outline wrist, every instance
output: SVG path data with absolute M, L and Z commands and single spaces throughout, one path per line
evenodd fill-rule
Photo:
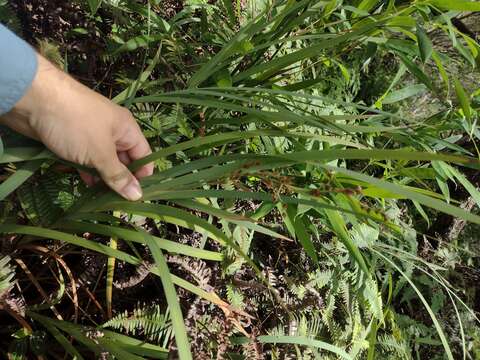
M 49 108 L 53 107 L 58 97 L 57 91 L 60 87 L 58 83 L 65 74 L 58 69 L 42 56 L 37 53 L 37 59 L 38 65 L 36 74 L 29 89 L 18 103 L 14 107 L 12 111 L 16 116 L 23 119 L 32 125 L 47 112 Z

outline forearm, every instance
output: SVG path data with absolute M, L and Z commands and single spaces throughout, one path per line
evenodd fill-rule
M 28 90 L 37 72 L 37 58 L 34 50 L 26 43 L 2 25 L 0 23 L 0 115 L 4 114 L 10 111 L 14 106 L 24 95 Z
M 7 67 L 0 67 L 0 89 L 0 103 L 3 107 L 0 117 L 2 123 L 23 134 L 34 138 L 42 142 L 53 152 L 61 158 L 84 166 L 95 167 L 102 178 L 111 188 L 129 200 L 137 200 L 143 195 L 137 178 L 153 174 L 153 164 L 145 165 L 133 174 L 127 168 L 128 164 L 151 153 L 150 147 L 131 113 L 80 83 L 36 53 L 26 43 L 10 46 L 9 41 L 19 41 L 14 35 L 3 28 L 0 40 L 8 49 L 11 47 L 23 56 L 18 62 L 24 65 L 16 66 L 8 54 L 0 53 L 0 66 L 2 61 Z M 86 174 L 81 175 L 87 183 L 92 184 L 94 179 Z
M 39 54 L 35 54 L 37 66 L 36 73 L 32 80 L 30 85 L 24 94 L 16 103 L 9 112 L 0 117 L 2 123 L 27 136 L 39 139 L 39 134 L 45 123 L 45 119 L 52 116 L 50 114 L 58 113 L 58 110 L 67 107 L 74 107 L 75 95 L 80 89 L 85 88 L 83 91 L 90 91 L 51 63 Z
M 40 119 L 44 118 L 55 107 L 70 106 L 65 100 L 69 98 L 69 90 L 73 85 L 82 86 L 40 55 L 26 43 L 0 24 L 0 47 L 2 51 L 0 55 L 0 123 L 5 125 L 25 135 L 39 140 L 38 131 Z
M 56 97 L 54 91 L 57 82 L 54 78 L 46 79 L 46 73 L 56 73 L 54 67 L 46 60 L 38 54 L 34 54 L 37 64 L 36 73 L 28 87 L 23 94 L 11 108 L 8 112 L 0 116 L 0 122 L 17 131 L 27 136 L 38 139 L 38 136 L 32 124 L 39 118 L 38 113 L 41 109 L 38 105 L 41 104 L 47 107 L 52 106 Z

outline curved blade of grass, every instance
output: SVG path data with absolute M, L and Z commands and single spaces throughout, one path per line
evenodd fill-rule
M 369 276 L 370 272 L 364 259 L 360 251 L 348 233 L 346 226 L 345 221 L 339 212 L 333 210 L 327 209 L 323 209 L 330 223 L 332 228 L 337 235 L 341 241 L 345 246 L 352 257 L 353 257 L 367 277 Z
M 215 184 L 222 181 L 232 174 L 237 173 L 240 175 L 242 168 L 249 168 L 247 173 L 254 171 L 283 167 L 294 163 L 284 159 L 272 158 L 264 157 L 265 165 L 251 166 L 248 163 L 239 161 L 212 167 L 192 173 L 185 174 L 185 175 L 158 183 L 155 176 L 145 182 L 153 184 L 143 188 L 144 195 L 143 199 L 146 200 L 145 194 L 162 191 L 173 190 L 188 189 L 201 187 L 211 182 Z M 86 212 L 94 211 L 97 209 L 106 209 L 110 203 L 116 203 L 122 199 L 112 191 L 83 204 L 77 211 Z
M 116 359 L 123 360 L 144 360 L 144 358 L 136 355 L 135 353 L 130 352 L 124 347 L 118 345 L 117 343 L 109 341 L 108 339 L 99 338 L 95 340 L 107 351 L 104 351 L 111 355 Z
M 183 95 L 184 96 L 173 93 L 167 93 L 141 97 L 134 100 L 138 103 L 149 103 L 153 102 L 183 104 L 195 105 L 210 108 L 214 108 L 234 111 L 257 116 L 251 119 L 269 125 L 276 122 L 283 122 L 287 121 L 299 125 L 305 125 L 305 124 L 338 133 L 353 133 L 357 132 L 361 133 L 370 132 L 387 132 L 391 133 L 407 127 L 366 126 L 345 124 L 328 122 L 323 119 L 321 115 L 314 116 L 312 115 L 301 115 L 286 108 L 282 108 L 278 111 L 272 111 L 260 110 L 244 105 L 240 105 L 225 101 L 196 96 L 191 97 Z M 227 93 L 222 93 L 218 95 L 222 97 L 233 97 Z M 343 102 L 329 99 L 329 102 L 342 104 Z M 362 107 L 359 105 L 344 103 L 351 107 Z M 269 108 L 275 107 L 271 104 L 264 104 L 264 107 Z M 215 95 L 211 90 L 208 95 Z M 366 108 L 372 112 L 376 110 Z M 388 116 L 394 118 L 393 114 Z
M 51 324 L 47 322 L 43 322 L 40 320 L 39 322 L 42 324 L 58 343 L 63 347 L 66 352 L 72 356 L 72 359 L 80 360 L 84 359 L 74 346 L 71 343 L 56 327 Z
M 302 217 L 296 217 L 293 222 L 294 227 L 297 239 L 301 245 L 304 249 L 306 253 L 314 262 L 319 267 L 319 261 L 317 253 L 313 243 L 311 239 L 311 236 L 307 230 L 306 226 L 305 221 Z
M 425 308 L 429 314 L 440 338 L 446 353 L 448 360 L 454 360 L 451 349 L 449 345 L 445 335 L 436 317 L 431 308 L 419 289 L 418 289 L 410 278 L 392 261 L 375 249 L 370 249 L 374 252 L 385 261 L 395 268 L 405 279 L 416 293 L 419 298 L 423 304 Z
M 174 208 L 164 205 L 149 203 L 135 203 L 124 201 L 120 201 L 120 202 L 108 204 L 108 208 L 120 208 L 125 212 L 129 212 L 137 214 L 142 214 L 161 220 L 166 218 L 165 214 L 169 214 L 169 220 L 190 228 L 187 224 L 195 224 L 214 236 L 213 238 L 218 241 L 223 245 L 228 245 L 238 253 L 257 273 L 261 274 L 261 273 L 257 266 L 234 241 L 214 226 L 206 221 L 187 212 L 180 209 Z M 182 221 L 178 221 L 179 217 Z
M 480 163 L 477 159 L 462 156 L 412 151 L 406 150 L 347 149 L 343 150 L 330 150 L 298 152 L 274 156 L 247 155 L 230 155 L 198 160 L 169 169 L 164 172 L 147 179 L 144 184 L 156 183 L 157 185 L 151 187 L 157 190 L 167 189 L 171 186 L 177 189 L 183 185 L 191 186 L 196 183 L 200 184 L 207 181 L 220 178 L 224 175 L 231 174 L 233 171 L 243 167 L 248 168 L 249 172 L 279 167 L 290 166 L 292 163 L 287 160 L 290 160 L 295 163 L 303 163 L 311 161 L 330 161 L 335 159 L 396 160 L 427 161 L 440 160 L 464 165 L 473 168 L 480 168 Z M 184 177 L 175 179 L 171 185 L 164 183 L 158 184 L 159 177 L 164 179 L 169 175 L 175 175 L 202 168 L 229 160 L 242 160 L 245 159 L 255 160 L 261 164 L 252 166 L 252 164 L 237 162 L 207 169 Z M 107 199 L 102 199 L 97 202 L 102 202 Z M 280 161 L 286 161 L 282 164 Z
M 440 8 L 448 10 L 469 11 L 480 11 L 480 3 L 475 1 L 457 0 L 451 1 L 453 0 L 429 0 L 427 3 Z
M 106 350 L 93 340 L 88 337 L 84 334 L 85 329 L 78 325 L 61 320 L 50 318 L 36 313 L 31 311 L 27 311 L 27 315 L 39 322 L 43 325 L 52 327 L 53 328 L 59 329 L 67 333 L 78 341 L 83 344 L 91 350 L 98 356 L 100 356 L 100 352 Z
M 337 37 L 325 40 L 318 44 L 312 45 L 266 62 L 251 67 L 233 77 L 233 82 L 237 83 L 242 80 L 249 78 L 253 75 L 262 74 L 261 79 L 265 79 L 270 77 L 281 70 L 293 64 L 303 60 L 317 56 L 323 50 L 337 47 L 341 44 L 351 41 L 365 35 L 369 32 L 379 27 L 382 23 L 377 22 L 373 23 L 370 23 L 359 29 L 351 31 L 345 34 L 336 36 Z
M 121 334 L 111 331 L 103 329 L 99 330 L 104 334 L 103 338 L 108 340 L 112 342 L 117 346 L 122 348 L 128 351 L 128 352 L 154 359 L 168 359 L 168 350 L 157 345 L 152 344 Z
M 48 159 L 52 159 L 56 157 L 49 151 L 42 147 L 11 147 L 9 148 L 5 148 L 3 153 L 0 159 L 0 164 L 19 162 L 31 160 Z
M 440 160 L 455 163 L 474 168 L 480 169 L 480 161 L 476 158 L 437 153 L 432 153 L 398 149 L 393 150 L 373 149 L 346 149 L 342 150 L 305 151 L 288 154 L 276 155 L 281 158 L 299 161 L 325 160 L 329 161 L 337 159 L 353 159 L 358 160 L 363 159 L 367 160 L 371 159 L 380 160 L 399 160 L 422 161 L 429 161 Z
M 158 94 L 158 96 L 167 97 L 193 97 L 202 99 L 206 97 L 207 100 L 213 98 L 237 100 L 248 104 L 252 103 L 261 104 L 260 100 L 268 100 L 271 107 L 272 105 L 271 100 L 279 101 L 278 97 L 265 97 L 264 94 L 276 96 L 281 95 L 287 100 L 296 99 L 303 99 L 303 104 L 308 104 L 304 101 L 320 100 L 321 101 L 348 107 L 353 107 L 357 109 L 372 112 L 368 115 L 382 115 L 402 120 L 399 116 L 389 112 L 373 108 L 363 105 L 344 101 L 339 99 L 321 95 L 313 95 L 306 92 L 292 91 L 275 88 L 241 86 L 243 87 L 207 87 L 195 89 L 187 89 L 179 90 Z M 316 108 L 321 109 L 321 105 L 312 105 Z M 328 119 L 332 115 L 326 115 Z M 241 96 L 237 94 L 246 94 Z M 230 102 L 224 105 L 230 105 Z M 340 116 L 349 116 L 346 114 Z M 355 116 L 363 116 L 361 114 Z M 140 101 L 144 98 L 139 98 Z
M 20 186 L 38 170 L 44 162 L 43 158 L 42 160 L 33 160 L 26 163 L 19 167 L 16 172 L 9 177 L 4 182 L 0 184 L 0 201 L 3 200 Z
M 286 161 L 284 164 L 278 163 L 278 159 L 289 160 L 299 163 L 311 161 L 329 161 L 337 159 L 394 160 L 429 161 L 439 160 L 456 163 L 472 168 L 476 168 L 480 167 L 480 163 L 477 159 L 463 156 L 444 154 L 421 152 L 406 150 L 346 149 L 344 150 L 330 150 L 298 152 L 274 156 L 251 154 L 228 155 L 206 158 L 179 165 L 159 173 L 147 179 L 142 183 L 143 185 L 156 184 L 162 179 L 184 174 L 210 166 L 229 161 L 245 161 L 244 163 L 236 165 L 230 164 L 228 168 L 216 168 L 217 174 L 204 172 L 210 176 L 202 178 L 201 173 L 192 174 L 191 178 L 197 180 L 201 179 L 205 180 L 218 177 L 222 172 L 226 174 L 235 168 L 243 166 L 251 171 L 268 169 L 274 167 L 289 166 L 293 163 Z M 245 160 L 250 160 L 260 162 L 264 164 L 254 166 Z M 157 189 L 166 188 L 165 185 L 158 185 Z M 181 183 L 176 183 L 177 186 Z
M 309 117 L 303 116 L 283 108 L 284 111 L 266 111 L 230 102 L 209 98 L 194 96 L 190 97 L 177 95 L 175 96 L 171 93 L 167 93 L 141 97 L 135 99 L 135 103 L 149 103 L 153 102 L 183 104 L 195 105 L 203 107 L 222 109 L 231 111 L 235 111 L 256 116 L 254 119 L 259 122 L 267 124 L 280 121 L 288 121 L 295 124 L 302 125 L 307 124 L 321 128 L 322 123 L 318 123 L 318 120 L 313 117 Z M 359 128 L 354 126 L 335 124 L 339 129 L 345 131 Z M 265 107 L 272 107 L 272 104 L 265 104 Z M 228 96 L 228 94 L 221 94 L 221 96 Z M 323 124 L 324 127 L 330 124 Z M 208 95 L 214 95 L 212 92 Z M 334 128 L 331 129 L 333 132 Z
M 210 166 L 236 161 L 244 161 L 245 167 L 250 169 L 255 162 L 255 161 L 270 160 L 283 160 L 278 156 L 265 155 L 250 153 L 246 154 L 233 154 L 202 158 L 185 163 L 176 165 L 168 169 L 159 172 L 151 176 L 142 179 L 142 185 L 147 186 L 158 183 L 163 180 L 186 174 L 193 171 L 204 169 Z M 455 156 L 449 155 L 452 156 L 451 160 L 466 163 L 468 163 L 469 158 L 463 158 L 459 156 Z M 319 156 L 326 156 L 324 160 L 333 159 L 336 157 L 334 156 L 327 156 L 321 151 Z M 286 134 L 280 137 L 295 137 L 298 133 Z M 309 137 L 321 141 L 329 141 L 322 137 Z M 342 145 L 349 145 L 357 147 L 363 147 L 359 144 L 349 144 L 345 143 Z M 156 154 L 155 157 L 159 156 L 163 158 L 162 154 Z M 335 154 L 335 150 L 330 153 Z M 420 152 L 417 154 L 425 154 Z M 297 158 L 301 158 L 300 154 Z M 307 155 L 310 152 L 306 152 Z
M 166 261 L 156 241 L 147 233 L 139 229 L 139 231 L 145 238 L 144 242 L 148 245 L 153 257 L 160 276 L 164 291 L 170 311 L 170 316 L 180 360 L 193 360 L 185 326 L 179 302 Z
M 375 221 L 382 221 L 382 218 L 378 217 L 366 212 L 360 212 L 350 209 L 340 207 L 322 202 L 315 198 L 315 200 L 294 198 L 294 197 L 280 195 L 278 197 L 268 193 L 262 192 L 254 192 L 223 190 L 206 190 L 202 189 L 192 190 L 184 190 L 178 191 L 172 190 L 150 191 L 147 194 L 148 189 L 145 190 L 144 198 L 150 200 L 171 200 L 199 198 L 241 199 L 265 201 L 267 203 L 276 203 L 281 202 L 287 204 L 292 204 L 296 205 L 301 204 L 320 209 L 330 209 L 353 214 L 360 217 L 371 219 Z M 314 199 L 313 195 L 311 198 Z
M 173 189 L 187 189 L 204 186 L 209 183 L 216 184 L 222 183 L 226 179 L 235 174 L 239 176 L 242 175 L 254 174 L 259 171 L 285 167 L 293 165 L 296 161 L 289 161 L 282 159 L 271 157 L 270 158 L 264 157 L 259 165 L 252 166 L 247 163 L 240 161 L 224 164 L 181 176 L 161 183 L 156 185 L 151 185 L 148 189 L 164 190 Z
M 258 104 L 259 100 L 252 100 L 252 97 L 257 97 L 261 94 L 276 95 L 282 95 L 289 99 L 303 99 L 309 101 L 316 100 L 348 107 L 353 107 L 367 112 L 392 118 L 399 120 L 404 120 L 396 114 L 359 104 L 348 102 L 335 98 L 319 95 L 313 95 L 309 93 L 259 87 L 251 87 L 244 86 L 240 87 L 227 87 L 223 88 L 213 87 L 208 87 L 204 88 L 179 90 L 155 95 L 163 98 L 167 98 L 171 96 L 175 98 L 184 98 L 187 96 L 187 100 L 191 100 L 188 96 L 192 96 L 201 99 L 206 96 L 212 97 L 213 96 L 220 98 L 228 98 L 241 101 L 247 104 L 253 102 Z M 231 103 L 218 104 L 219 108 L 230 109 L 221 106 L 229 106 Z M 248 93 L 243 97 L 230 94 L 232 93 Z M 144 97 L 138 99 L 138 101 L 143 102 Z
M 220 142 L 229 142 L 259 136 L 285 136 L 285 132 L 276 130 L 257 130 L 253 131 L 241 131 L 218 134 L 200 137 L 173 145 L 170 146 L 157 151 L 141 159 L 134 161 L 129 165 L 129 169 L 133 171 L 144 165 L 161 158 L 166 157 L 180 151 L 208 144 L 216 144 Z
M 459 163 L 466 166 L 474 168 L 479 167 L 479 163 L 476 159 L 464 157 L 442 154 L 415 152 L 400 150 L 376 150 L 349 149 L 345 150 L 333 150 L 298 152 L 284 155 L 256 157 L 259 164 L 252 166 L 251 164 L 239 162 L 234 162 L 206 169 L 158 184 L 145 188 L 145 194 L 155 191 L 174 189 L 189 188 L 196 186 L 200 186 L 210 181 L 218 180 L 236 171 L 243 171 L 244 167 L 246 174 L 261 170 L 285 167 L 290 166 L 294 163 L 301 163 L 323 161 L 328 161 L 341 158 L 344 159 L 355 159 L 402 160 L 410 160 L 414 161 L 429 160 L 440 160 Z M 96 207 L 101 203 L 107 203 L 113 200 L 113 195 L 98 199 L 95 203 L 84 209 L 86 211 Z M 147 182 L 155 184 L 155 176 Z M 209 162 L 214 163 L 218 160 L 213 159 Z M 238 155 L 237 159 L 242 159 L 242 155 Z M 208 163 L 203 160 L 202 165 Z M 188 164 L 192 167 L 196 164 Z M 222 160 L 220 156 L 218 161 Z
M 336 346 L 330 344 L 323 341 L 317 340 L 311 338 L 300 336 L 259 336 L 258 341 L 262 343 L 281 344 L 294 344 L 321 349 L 331 352 L 339 356 L 344 359 L 349 360 L 354 360 L 347 352 L 340 348 Z
M 28 315 L 43 324 L 47 326 L 58 328 L 72 336 L 79 342 L 86 346 L 98 356 L 103 352 L 107 352 L 119 359 L 132 360 L 142 360 L 143 358 L 136 355 L 123 349 L 113 342 L 109 341 L 109 339 L 103 339 L 102 335 L 92 339 L 85 333 L 90 330 L 94 330 L 93 328 L 83 327 L 82 326 L 65 321 L 51 319 L 47 317 L 29 311 Z
M 130 264 L 138 266 L 142 264 L 142 260 L 137 258 L 122 251 L 113 249 L 107 246 L 69 234 L 63 233 L 59 231 L 36 227 L 12 224 L 0 224 L 0 233 L 8 233 L 29 235 L 58 240 L 73 244 L 108 256 L 113 256 L 120 260 Z M 203 298 L 216 304 L 222 303 L 224 305 L 228 304 L 221 301 L 219 297 L 214 293 L 210 293 L 205 291 L 183 279 L 175 275 L 171 275 L 172 281 L 177 285 Z M 160 276 L 160 272 L 157 267 L 150 270 L 155 275 Z M 144 239 L 138 242 L 144 243 Z
M 164 205 L 148 203 L 136 203 L 125 201 L 106 203 L 103 207 L 97 210 L 117 210 L 121 209 L 123 212 L 128 213 L 146 216 L 155 219 L 167 222 L 187 228 L 196 231 L 200 231 L 205 230 L 211 238 L 219 242 L 223 245 L 230 242 L 226 235 L 214 226 L 205 220 L 180 209 Z
M 399 252 L 404 256 L 408 257 L 427 266 L 433 273 L 433 275 L 420 266 L 413 262 L 412 262 L 415 267 L 437 282 L 452 296 L 467 310 L 476 321 L 480 323 L 480 319 L 477 315 L 456 293 L 450 288 L 451 286 L 446 280 L 446 279 L 439 274 L 437 270 L 446 270 L 438 266 L 430 263 L 419 257 L 407 252 L 403 250 L 389 245 L 383 244 L 378 244 L 374 246 L 380 247 L 382 251 L 388 252 L 391 255 L 396 257 L 400 259 L 398 255 L 394 252 Z
M 143 236 L 136 231 L 114 226 L 104 225 L 85 222 L 70 221 L 66 220 L 61 223 L 62 229 L 71 230 L 77 232 L 89 232 L 109 236 L 115 236 L 120 239 L 123 239 L 140 243 L 143 243 Z M 158 237 L 152 236 L 157 242 L 159 247 L 164 250 L 170 252 L 184 255 L 206 260 L 219 261 L 223 260 L 223 254 L 216 252 L 196 248 Z
M 421 204 L 453 216 L 478 224 L 480 224 L 480 216 L 472 214 L 460 208 L 431 197 L 424 195 L 400 185 L 395 184 L 353 171 L 341 168 L 325 165 L 319 165 L 322 167 L 331 171 L 341 173 L 362 181 L 373 184 L 379 187 L 401 195 L 409 199 L 414 200 Z
M 179 205 L 192 209 L 199 210 L 206 213 L 217 217 L 237 225 L 245 227 L 253 231 L 265 234 L 274 238 L 278 238 L 286 240 L 293 240 L 274 231 L 257 224 L 253 219 L 235 214 L 222 209 L 219 209 L 212 206 L 195 201 L 191 200 L 175 200 L 174 202 Z
M 193 184 L 202 185 L 210 181 L 217 181 L 237 172 L 239 176 L 241 172 L 249 173 L 253 173 L 257 171 L 293 165 L 296 161 L 289 161 L 278 157 L 262 156 L 252 156 L 246 155 L 221 156 L 211 157 L 207 159 L 199 160 L 173 167 L 165 172 L 160 172 L 158 175 L 148 178 L 141 185 L 153 187 L 157 189 L 167 189 L 172 188 L 172 180 L 177 185 L 173 188 L 180 189 L 186 187 L 192 187 Z M 166 177 L 166 175 L 174 175 L 178 177 L 168 179 L 160 183 L 159 180 Z M 225 157 L 231 161 L 224 163 Z
M 191 161 L 173 166 L 170 168 L 159 172 L 151 176 L 144 178 L 141 182 L 142 186 L 154 185 L 166 179 L 170 179 L 196 171 L 198 171 L 219 164 L 242 160 L 248 165 L 248 161 L 253 162 L 262 158 L 262 156 L 258 154 L 229 154 L 231 155 L 212 156 Z
M 132 264 L 139 265 L 142 263 L 139 259 L 122 251 L 110 248 L 110 247 L 99 243 L 76 236 L 58 231 L 39 227 L 11 224 L 0 224 L 0 233 L 8 233 L 28 235 L 35 236 L 43 238 L 59 240 L 62 241 L 110 256 L 114 256 L 118 259 Z
M 433 271 L 436 276 L 434 276 L 430 273 L 414 262 L 412 261 L 409 263 L 414 267 L 422 272 L 439 284 L 445 289 L 449 297 L 455 312 L 460 328 L 460 333 L 462 341 L 463 358 L 466 359 L 466 348 L 464 328 L 462 319 L 459 312 L 455 301 L 453 297 L 454 296 L 458 297 L 447 285 L 444 278 L 438 274 L 438 273 L 434 268 Z M 393 252 L 389 251 L 388 250 L 388 254 L 404 262 L 406 258 L 403 258 Z M 471 314 L 475 312 L 467 306 L 462 302 L 461 302 Z M 429 265 L 424 259 L 418 258 L 419 261 L 426 264 Z M 417 257 L 412 255 L 413 254 L 405 253 L 412 256 L 412 258 L 417 259 Z M 404 253 L 401 249 L 396 249 Z M 384 251 L 386 249 L 381 249 Z M 476 316 L 473 317 L 477 318 Z M 390 248 L 390 246 L 387 247 Z
M 217 71 L 219 65 L 237 52 L 238 52 L 238 46 L 243 40 L 247 40 L 254 34 L 260 31 L 265 25 L 261 22 L 252 22 L 244 26 L 243 26 L 233 39 L 228 42 L 213 58 L 202 66 L 190 79 L 188 83 L 188 87 L 191 88 L 197 87 L 201 83 L 212 75 Z
M 462 342 L 462 346 L 463 360 L 467 359 L 466 358 L 467 353 L 466 346 L 466 341 L 464 327 L 462 319 L 458 310 L 458 308 L 450 292 L 447 292 L 447 293 L 454 308 L 457 319 L 459 323 L 461 340 Z

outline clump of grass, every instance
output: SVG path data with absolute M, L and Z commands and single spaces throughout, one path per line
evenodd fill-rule
M 421 234 L 441 213 L 480 225 L 480 216 L 463 209 L 452 195 L 453 185 L 460 186 L 479 204 L 480 194 L 465 174 L 480 167 L 475 145 L 477 140 L 478 94 L 469 95 L 455 75 L 445 70 L 447 56 L 438 52 L 426 29 L 444 30 L 466 63 L 478 53 L 478 44 L 438 12 L 479 10 L 477 3 L 429 1 L 422 5 L 406 3 L 398 6 L 362 1 L 357 7 L 306 0 L 297 2 L 283 1 L 256 7 L 241 3 L 188 2 L 168 22 L 155 2 L 89 2 L 93 13 L 100 7 L 113 23 L 106 60 L 120 63 L 125 53 L 142 58 L 143 67 L 122 73 L 138 72 L 138 77 L 119 79 L 127 87 L 113 99 L 135 113 L 155 151 L 146 158 L 131 164 L 132 169 L 154 160 L 157 172 L 143 181 L 144 201 L 128 203 L 99 185 L 87 191 L 73 175 L 59 175 L 61 180 L 48 182 L 48 196 L 30 196 L 32 187 L 55 172 L 55 157 L 39 148 L 7 146 L 1 161 L 12 174 L 0 187 L 0 196 L 6 200 L 0 231 L 8 236 L 19 259 L 30 259 L 29 267 L 42 266 L 43 271 L 26 277 L 43 297 L 35 302 L 26 288 L 27 313 L 19 319 L 25 329 L 34 325 L 44 329 L 49 342 L 57 345 L 37 353 L 76 356 L 107 354 L 116 358 L 165 358 L 174 350 L 180 359 L 191 359 L 193 354 L 207 358 L 224 358 L 235 352 L 242 358 L 312 357 L 386 359 L 421 357 L 428 353 L 452 359 L 467 355 L 478 317 L 450 279 L 451 272 L 435 259 L 435 248 L 428 249 L 428 234 Z M 148 272 L 141 279 L 156 288 L 154 316 L 144 316 L 147 310 L 135 308 L 126 290 L 113 289 L 120 267 Z M 426 92 L 446 109 L 421 120 L 408 115 L 406 101 Z M 460 340 L 453 345 L 447 332 L 444 305 L 451 302 Z M 396 64 L 379 69 L 388 83 L 375 85 L 365 93 L 365 80 L 377 71 L 371 64 Z M 92 263 L 93 275 L 73 268 L 80 255 Z M 168 317 L 173 336 L 152 337 L 147 328 L 165 329 Z M 24 330 L 23 341 L 31 345 L 34 332 Z M 454 90 L 458 105 L 451 103 L 448 93 Z M 473 325 L 466 327 L 465 316 L 474 317 Z M 13 213 L 20 213 L 23 221 L 12 219 Z M 118 332 L 104 329 L 113 323 Z

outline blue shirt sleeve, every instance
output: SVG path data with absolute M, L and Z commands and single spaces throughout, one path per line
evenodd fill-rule
M 13 107 L 23 96 L 29 88 L 35 76 L 37 69 L 37 58 L 33 48 L 5 27 L 0 24 L 0 115 L 10 111 Z

